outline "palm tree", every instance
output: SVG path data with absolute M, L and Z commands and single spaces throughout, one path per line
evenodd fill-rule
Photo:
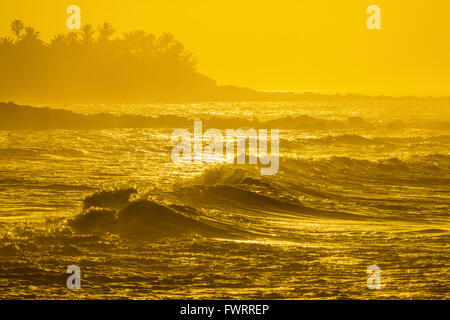
M 72 31 L 73 32 L 69 32 L 65 37 L 65 43 L 70 46 L 73 46 L 77 44 L 78 42 L 78 37 L 79 33 Z
M 41 33 L 34 28 L 32 27 L 26 27 L 25 29 L 25 33 L 22 37 L 22 40 L 25 41 L 33 42 L 40 41 L 38 42 L 42 41 L 39 39 Z
M 155 45 L 156 39 L 155 35 L 151 33 L 147 33 L 143 42 L 143 43 L 140 44 L 146 52 L 151 53 L 155 50 Z
M 94 27 L 90 24 L 85 24 L 81 29 L 81 34 L 82 42 L 86 44 L 92 43 L 93 41 L 93 37 L 95 33 L 95 31 Z
M 52 39 L 50 43 L 50 47 L 55 48 L 59 48 L 64 46 L 65 45 L 65 41 L 66 37 L 64 34 L 56 34 Z
M 126 43 L 130 46 L 132 46 L 132 49 L 136 49 L 141 43 L 145 41 L 146 35 L 146 33 L 145 32 L 141 30 L 136 30 L 138 31 L 134 31 L 126 33 L 123 34 L 123 38 Z
M 16 19 L 11 22 L 11 28 L 12 32 L 16 35 L 17 41 L 19 40 L 20 34 L 23 29 L 24 29 L 24 25 L 22 21 L 17 19 Z
M 103 25 L 102 25 L 98 27 L 99 37 L 99 41 L 102 42 L 108 42 L 110 37 L 114 34 L 116 30 L 114 28 L 110 23 L 104 22 Z
M 12 40 L 10 37 L 4 37 L 0 38 L 0 45 L 3 46 L 10 46 L 14 44 L 13 38 Z
M 161 54 L 167 50 L 175 39 L 175 37 L 173 34 L 165 32 L 159 37 L 158 42 L 158 48 Z
M 14 42 L 12 38 L 8 37 L 5 36 L 5 37 L 0 38 L 0 54 L 6 50 L 12 48 L 14 46 Z
M 143 53 L 150 54 L 154 51 L 155 40 L 155 36 L 151 33 L 147 33 L 141 30 L 136 30 L 138 31 L 134 31 L 127 33 L 123 33 L 123 49 L 124 51 L 141 57 Z

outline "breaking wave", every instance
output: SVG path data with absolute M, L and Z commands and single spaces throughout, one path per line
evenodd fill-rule
M 344 157 L 333 157 L 325 159 L 299 159 L 285 158 L 281 161 L 279 174 L 273 177 L 259 176 L 256 167 L 222 166 L 206 169 L 200 176 L 177 183 L 168 191 L 162 191 L 158 194 L 145 194 L 134 188 L 109 190 L 97 192 L 85 198 L 83 212 L 70 220 L 68 224 L 75 231 L 84 233 L 99 232 L 108 232 L 153 238 L 176 237 L 194 234 L 210 237 L 245 237 L 251 234 L 262 233 L 261 222 L 267 219 L 287 218 L 302 221 L 306 219 L 333 219 L 368 220 L 405 219 L 409 221 L 423 220 L 436 204 L 436 199 L 420 197 L 423 189 L 435 188 L 434 197 L 445 196 L 450 190 L 450 155 L 435 154 L 403 160 L 393 158 L 376 161 L 361 160 Z
M 185 206 L 173 204 L 168 205 L 147 199 L 142 199 L 130 200 L 129 197 L 137 191 L 133 189 L 115 189 L 117 190 L 102 191 L 88 197 L 84 201 L 85 207 L 82 213 L 69 220 L 68 225 L 75 231 L 83 233 L 102 232 L 110 232 L 122 234 L 129 236 L 140 236 L 148 238 L 177 237 L 195 234 L 212 237 L 222 236 L 231 237 L 235 236 L 240 233 L 230 228 L 225 229 L 217 223 L 202 218 L 196 209 Z

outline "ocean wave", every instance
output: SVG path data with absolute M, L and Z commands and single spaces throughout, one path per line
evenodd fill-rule
M 326 158 L 306 159 L 283 158 L 279 164 L 281 169 L 317 176 L 329 177 L 343 175 L 350 177 L 361 177 L 362 179 L 390 177 L 394 179 L 408 177 L 412 179 L 429 177 L 444 181 L 450 178 L 450 155 L 442 154 L 431 154 L 429 155 L 422 155 L 412 156 L 406 159 L 400 159 L 396 157 L 374 160 L 357 159 L 348 157 L 343 157 L 333 156 Z
M 341 135 L 329 136 L 317 138 L 316 137 L 308 138 L 298 138 L 294 139 L 282 138 L 279 145 L 289 148 L 297 148 L 306 145 L 315 145 L 332 146 L 334 147 L 342 145 L 367 146 L 388 146 L 405 145 L 434 144 L 437 146 L 450 145 L 450 135 L 442 135 L 426 137 L 417 136 L 403 137 L 370 137 L 370 138 L 354 134 L 343 134 Z
M 131 201 L 118 210 L 93 207 L 88 209 L 68 221 L 68 225 L 76 231 L 85 233 L 98 232 L 110 232 L 117 233 L 129 236 L 138 236 L 147 238 L 180 237 L 195 234 L 211 237 L 233 237 L 240 233 L 231 227 L 225 228 L 212 221 L 200 220 L 197 215 L 191 216 L 195 210 L 190 210 L 178 205 L 170 205 L 170 206 L 145 199 Z
M 83 184 L 57 183 L 48 183 L 30 178 L 16 177 L 0 176 L 0 186 L 4 186 L 10 188 L 15 188 L 22 187 L 30 189 L 39 189 L 59 191 L 68 191 L 72 190 L 85 191 L 93 190 L 95 187 Z
M 139 192 L 134 188 L 120 189 L 116 189 L 106 190 L 102 190 L 95 193 L 87 197 L 83 200 L 84 210 L 86 210 L 94 207 L 114 209 L 119 209 L 129 203 L 130 196 Z
M 19 158 L 28 159 L 35 159 L 38 157 L 57 157 L 59 160 L 63 157 L 69 159 L 78 159 L 86 156 L 81 151 L 62 148 L 51 150 L 40 148 L 0 148 L 0 159 L 15 159 Z
M 257 168 L 249 166 L 218 166 L 205 169 L 201 175 L 175 183 L 170 190 L 161 191 L 157 194 L 142 194 L 136 188 L 105 190 L 97 192 L 85 198 L 83 212 L 69 221 L 69 226 L 79 233 L 108 232 L 153 238 L 168 237 L 178 237 L 191 234 L 224 238 L 236 236 L 245 237 L 249 234 L 261 232 L 261 221 L 268 219 L 300 219 L 298 222 L 313 219 L 369 220 L 404 219 L 411 221 L 425 219 L 432 210 L 439 216 L 436 205 L 440 205 L 445 211 L 445 198 L 449 191 L 450 179 L 450 155 L 440 154 L 432 154 L 424 156 L 415 156 L 407 159 L 389 158 L 375 161 L 363 160 L 346 157 L 331 157 L 323 159 L 304 159 L 282 158 L 280 164 L 280 173 L 275 176 L 259 176 Z M 432 198 L 423 198 L 423 190 L 432 190 Z

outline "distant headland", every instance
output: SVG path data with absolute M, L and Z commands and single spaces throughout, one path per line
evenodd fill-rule
M 357 94 L 325 95 L 319 93 L 263 92 L 235 86 L 219 86 L 216 81 L 196 71 L 197 61 L 171 33 L 164 33 L 158 36 L 141 30 L 125 33 L 115 39 L 116 29 L 107 22 L 96 28 L 86 23 L 80 30 L 56 35 L 48 42 L 42 40 L 38 31 L 32 27 L 26 27 L 22 21 L 14 20 L 11 24 L 11 36 L 0 37 L 0 68 L 2 72 L 0 79 L 1 99 L 33 103 L 136 103 L 169 102 L 232 101 L 294 101 L 329 100 L 402 99 L 383 96 L 371 97 Z

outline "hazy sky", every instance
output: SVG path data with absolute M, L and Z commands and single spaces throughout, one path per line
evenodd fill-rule
M 327 92 L 350 92 L 376 94 L 450 95 L 450 0 L 302 0 L 170 0 L 166 1 L 144 0 L 2 0 L 0 4 L 0 34 L 8 34 L 10 21 L 15 17 L 40 30 L 44 39 L 50 38 L 54 33 L 66 31 L 67 5 L 78 4 L 82 11 L 82 22 L 97 25 L 104 21 L 111 22 L 120 32 L 141 29 L 156 33 L 166 31 L 174 33 L 199 60 L 199 71 L 215 79 L 221 84 L 234 84 L 255 89 L 279 90 L 283 89 L 308 90 Z M 382 30 L 368 30 L 366 26 L 366 8 L 373 3 L 381 8 L 382 20 Z

